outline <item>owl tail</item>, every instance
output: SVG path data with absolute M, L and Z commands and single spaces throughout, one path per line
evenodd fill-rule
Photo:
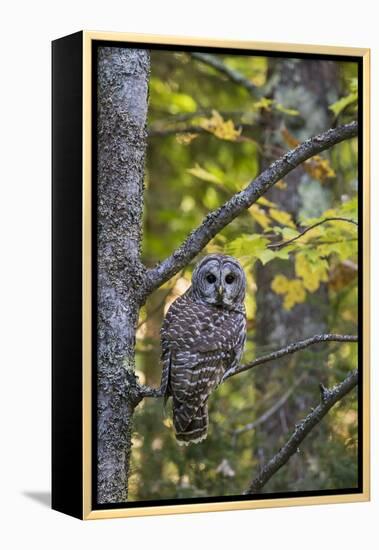
M 206 403 L 201 406 L 196 412 L 194 416 L 193 416 L 188 423 L 188 412 L 185 405 L 174 399 L 173 404 L 173 418 L 177 441 L 179 445 L 188 445 L 191 443 L 198 443 L 207 437 L 208 421 L 208 407 Z

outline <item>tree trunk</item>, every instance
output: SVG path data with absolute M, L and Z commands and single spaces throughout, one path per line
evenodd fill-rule
M 327 107 L 338 98 L 338 91 L 331 85 L 338 82 L 337 73 L 338 67 L 336 63 L 328 61 L 317 61 L 286 59 L 279 62 L 279 79 L 273 94 L 274 99 L 280 103 L 298 109 L 300 117 L 289 118 L 286 123 L 289 130 L 300 142 L 323 131 L 331 126 L 333 114 Z M 327 303 L 325 289 L 321 288 L 303 304 L 297 305 L 287 313 L 282 306 L 282 299 L 270 289 L 273 276 L 278 273 L 278 266 L 282 269 L 283 263 L 273 262 L 264 267 L 258 266 L 258 319 L 257 324 L 259 335 L 259 341 L 269 346 L 280 347 L 292 341 L 299 340 L 311 335 L 323 332 L 325 328 L 327 311 L 322 311 L 322 304 Z M 301 211 L 306 211 L 309 217 L 317 217 L 330 206 L 330 193 L 327 184 L 323 185 L 310 177 L 300 165 L 285 178 L 286 189 L 271 188 L 265 196 L 278 204 L 280 208 L 291 213 L 295 221 Z M 288 278 L 295 275 L 289 266 Z
M 143 211 L 144 169 L 146 142 L 146 125 L 148 94 L 149 53 L 145 50 L 110 47 L 101 47 L 98 52 L 97 113 L 98 164 L 97 197 L 97 214 L 98 218 L 97 289 L 98 312 L 97 325 L 97 427 L 98 431 L 97 474 L 97 503 L 126 502 L 128 494 L 128 475 L 131 444 L 132 414 L 137 402 L 134 366 L 135 331 L 139 308 L 137 293 L 142 282 L 145 270 L 140 260 L 141 224 Z
M 301 141 L 330 127 L 332 123 L 332 113 L 327 107 L 338 98 L 338 91 L 333 84 L 338 82 L 337 73 L 338 65 L 330 61 L 317 61 L 294 59 L 284 59 L 277 66 L 278 81 L 273 92 L 273 98 L 283 105 L 297 109 L 300 113 L 299 117 L 288 118 L 286 125 L 292 135 Z M 282 273 L 291 279 L 295 276 L 293 264 L 274 261 L 265 266 L 257 265 L 257 341 L 267 350 L 279 348 L 291 342 L 326 332 L 328 311 L 328 294 L 324 284 L 302 304 L 298 304 L 289 311 L 283 310 L 282 297 L 273 292 L 271 284 L 275 274 Z M 298 167 L 285 178 L 287 189 L 271 188 L 266 195 L 268 199 L 278 204 L 280 208 L 291 213 L 295 222 L 300 212 L 305 211 L 309 217 L 317 217 L 330 206 L 331 196 L 326 184 L 322 184 L 312 179 L 302 167 Z M 295 408 L 288 402 L 281 410 L 281 423 L 278 416 L 273 417 L 264 428 L 264 433 L 258 430 L 259 446 L 257 456 L 261 463 L 268 459 L 266 455 L 273 442 L 283 436 L 288 428 L 296 421 Z M 257 387 L 264 396 L 269 390 L 271 380 L 277 386 L 283 383 L 281 369 L 280 373 L 273 371 L 268 379 L 268 372 L 256 376 Z M 285 358 L 286 388 L 293 384 L 298 372 L 294 372 L 294 362 L 292 357 Z M 305 410 L 312 404 L 312 397 L 304 390 L 302 402 L 296 405 Z M 291 463 L 292 469 L 301 467 L 296 460 Z M 318 346 L 317 354 L 323 353 L 323 346 Z M 264 411 L 257 410 L 257 417 Z M 279 127 L 278 122 L 274 122 L 274 127 Z

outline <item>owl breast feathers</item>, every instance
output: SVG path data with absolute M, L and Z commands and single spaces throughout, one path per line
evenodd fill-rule
M 243 270 L 236 260 L 227 256 L 213 255 L 206 257 L 195 269 L 192 279 L 192 285 L 185 294 L 176 299 L 169 309 L 163 323 L 161 334 L 163 373 L 161 386 L 166 398 L 173 396 L 173 420 L 177 441 L 182 444 L 196 443 L 206 438 L 208 426 L 208 414 L 207 401 L 211 393 L 221 381 L 226 370 L 236 365 L 240 361 L 246 337 L 246 317 L 243 302 L 246 282 Z M 231 289 L 231 284 L 232 274 L 235 288 Z M 221 287 L 228 285 L 227 291 Z M 205 281 L 205 289 L 201 286 Z M 210 288 L 213 284 L 214 292 Z

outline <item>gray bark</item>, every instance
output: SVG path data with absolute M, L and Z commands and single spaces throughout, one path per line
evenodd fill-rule
M 98 378 L 98 410 L 97 503 L 113 503 L 126 501 L 128 492 L 128 473 L 131 444 L 132 413 L 138 401 L 134 369 L 135 328 L 139 309 L 137 297 L 145 272 L 140 260 L 141 224 L 143 209 L 143 191 L 149 68 L 149 55 L 146 50 L 128 49 L 113 47 L 101 47 L 98 56 L 98 225 L 98 313 L 97 338 L 98 360 L 97 368 Z
M 273 89 L 273 98 L 280 103 L 298 110 L 300 116 L 290 118 L 285 122 L 289 131 L 300 141 L 329 127 L 332 122 L 332 114 L 328 107 L 338 96 L 338 91 L 332 84 L 338 82 L 337 74 L 338 64 L 330 61 L 286 59 L 280 61 L 276 72 L 277 80 Z M 271 288 L 272 280 L 277 273 L 282 273 L 291 279 L 295 276 L 293 264 L 274 261 L 266 266 L 258 265 L 256 274 L 257 288 L 257 340 L 267 349 L 283 346 L 288 342 L 306 339 L 312 335 L 327 332 L 328 295 L 324 284 L 302 304 L 298 304 L 289 311 L 283 310 L 282 299 Z M 278 204 L 280 208 L 291 213 L 295 222 L 301 212 L 306 211 L 309 217 L 318 216 L 330 206 L 330 192 L 327 186 L 316 181 L 300 167 L 290 173 L 285 179 L 287 187 L 284 191 L 274 187 L 266 195 L 268 199 Z M 268 429 L 272 441 L 283 436 L 283 428 L 274 417 Z M 270 378 L 260 376 L 256 377 L 257 386 L 263 394 L 269 383 L 280 375 L 272 371 Z M 265 433 L 257 433 L 261 443 L 256 452 L 262 462 L 266 453 L 268 440 Z M 290 426 L 295 422 L 294 409 L 288 402 L 283 411 L 287 422 Z M 291 367 L 291 360 L 289 356 L 285 364 L 287 380 L 291 384 L 296 374 Z M 305 409 L 310 406 L 312 397 L 303 391 L 302 403 L 297 404 Z M 291 467 L 300 471 L 303 466 L 299 460 L 292 462 Z M 275 144 L 282 145 L 282 140 L 277 141 L 276 134 L 272 134 Z M 319 345 L 318 352 L 323 353 L 326 349 Z M 274 121 L 273 127 L 278 127 L 278 123 Z

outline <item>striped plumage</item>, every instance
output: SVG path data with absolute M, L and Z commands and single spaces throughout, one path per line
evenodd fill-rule
M 243 301 L 245 293 L 246 281 L 242 267 L 233 257 L 218 255 L 209 255 L 200 262 L 194 271 L 192 279 L 192 286 L 170 306 L 163 323 L 161 334 L 163 373 L 162 384 L 166 397 L 173 396 L 173 418 L 176 437 L 179 443 L 186 444 L 203 440 L 207 436 L 208 420 L 207 399 L 220 382 L 225 371 L 239 362 L 243 350 L 246 334 L 246 319 Z

